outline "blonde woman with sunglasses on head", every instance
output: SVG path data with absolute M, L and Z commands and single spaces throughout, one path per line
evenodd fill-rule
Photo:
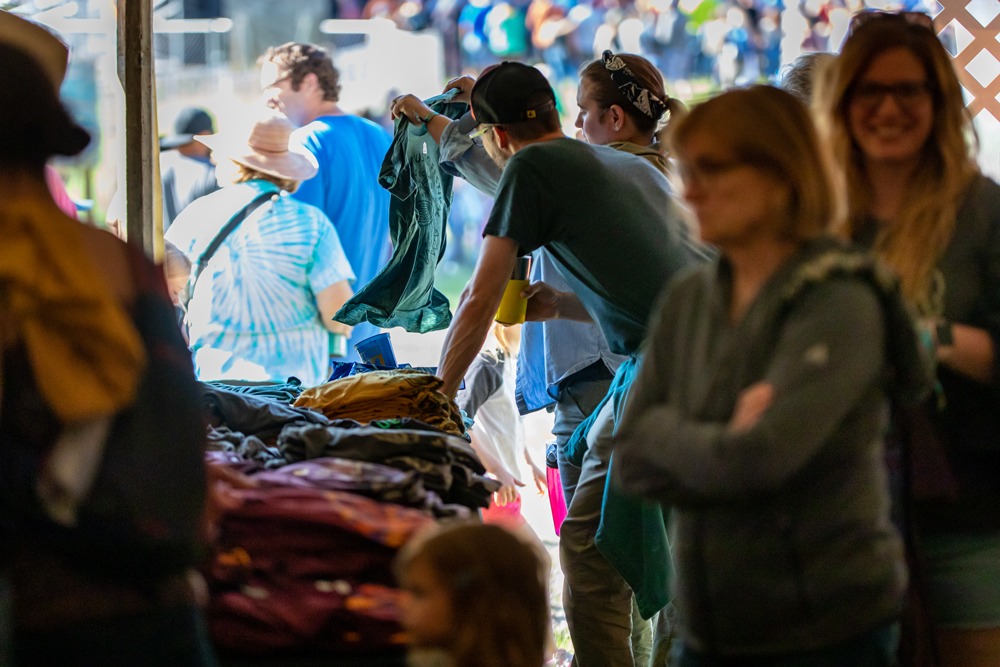
M 925 561 L 931 612 L 943 665 L 1000 665 L 1000 495 L 1000 413 L 997 409 L 997 343 L 1000 339 L 1000 186 L 982 175 L 975 161 L 975 137 L 949 54 L 937 38 L 928 15 L 868 12 L 857 15 L 841 53 L 821 81 L 816 100 L 820 124 L 848 180 L 849 219 L 843 235 L 870 247 L 899 274 L 905 298 L 921 319 L 924 338 L 936 355 L 938 391 L 929 415 L 942 435 L 947 464 L 955 480 L 953 498 L 919 499 L 910 507 L 920 539 L 919 555 Z M 947 473 L 943 468 L 933 471 L 939 480 Z

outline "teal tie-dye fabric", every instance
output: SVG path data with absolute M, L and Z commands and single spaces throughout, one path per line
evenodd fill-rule
M 307 387 L 326 381 L 328 364 L 328 333 L 320 319 L 314 295 L 339 280 L 355 279 L 336 232 L 323 211 L 283 194 L 255 211 L 224 241 L 199 278 L 188 309 L 190 344 L 199 380 L 260 380 L 283 381 L 294 375 Z M 194 263 L 217 233 L 240 208 L 266 189 L 278 189 L 267 181 L 257 180 L 228 187 L 195 201 L 182 212 L 166 234 L 166 239 L 178 247 Z

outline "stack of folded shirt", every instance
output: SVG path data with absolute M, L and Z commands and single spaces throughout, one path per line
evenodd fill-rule
M 401 647 L 405 641 L 398 623 L 398 592 L 393 587 L 391 564 L 399 547 L 417 531 L 432 522 L 424 512 L 344 492 L 278 486 L 234 491 L 235 506 L 223 510 L 214 556 L 205 573 L 211 590 L 208 618 L 213 641 L 223 652 L 256 655 L 275 653 L 364 653 Z
M 419 420 L 447 433 L 460 436 L 465 433 L 461 412 L 455 402 L 441 393 L 442 380 L 428 373 L 414 369 L 396 369 L 371 372 L 339 379 L 304 391 L 294 403 L 296 407 L 315 409 L 332 419 L 346 418 L 362 422 L 406 417 Z
M 374 463 L 336 458 L 318 458 L 312 460 L 286 465 L 279 469 L 261 472 L 254 475 L 253 479 L 259 487 L 284 487 L 307 488 L 354 493 L 381 501 L 419 508 L 427 508 L 427 493 L 418 474 Z
M 463 438 L 435 431 L 411 429 L 385 429 L 372 426 L 341 427 L 344 422 L 338 422 L 334 425 L 290 425 L 283 430 L 276 444 L 287 461 L 299 461 L 330 457 L 372 462 L 419 474 L 426 489 L 435 493 L 447 504 L 457 504 L 474 510 L 487 507 L 492 493 L 500 487 L 499 482 L 485 476 L 485 469 L 474 453 L 471 447 Z

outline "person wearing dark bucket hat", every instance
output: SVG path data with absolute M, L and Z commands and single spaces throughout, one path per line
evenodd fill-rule
M 199 604 L 196 568 L 203 558 L 205 495 L 205 428 L 187 351 L 174 323 L 160 269 L 137 248 L 63 213 L 51 196 L 45 177 L 46 163 L 55 156 L 78 156 L 92 138 L 59 100 L 58 89 L 66 68 L 67 48 L 61 40 L 42 27 L 6 10 L 0 10 L 0 331 L 0 649 L 0 665 L 126 665 L 206 667 L 215 663 Z
M 613 514 L 603 510 L 612 433 L 636 366 L 636 358 L 650 311 L 663 284 L 701 255 L 687 238 L 687 230 L 674 206 L 669 182 L 648 161 L 623 151 L 570 139 L 562 133 L 552 89 L 538 70 L 519 63 L 504 63 L 485 71 L 470 89 L 469 99 L 484 149 L 503 170 L 476 269 L 461 298 L 445 340 L 439 368 L 444 392 L 451 396 L 483 343 L 517 258 L 544 247 L 570 287 L 560 292 L 543 282 L 532 283 L 525 291 L 528 321 L 563 319 L 597 322 L 612 352 L 626 356 L 604 401 L 568 444 L 581 471 L 574 498 L 561 529 L 560 554 L 566 580 L 567 617 L 579 664 L 635 665 L 631 634 L 633 593 L 644 618 L 666 606 L 668 561 L 663 517 L 636 505 L 616 504 Z M 606 555 L 600 534 L 612 524 L 629 527 L 633 535 L 620 545 L 633 551 L 625 564 Z M 399 99 L 400 112 L 420 110 Z M 419 118 L 425 125 L 442 125 L 435 117 Z
M 178 114 L 174 122 L 173 133 L 160 139 L 160 173 L 162 186 L 163 218 L 164 230 L 169 227 L 184 208 L 196 199 L 218 189 L 215 174 L 215 167 L 210 158 L 211 150 L 205 145 L 195 141 L 196 136 L 215 134 L 215 122 L 205 109 L 198 107 L 186 107 Z

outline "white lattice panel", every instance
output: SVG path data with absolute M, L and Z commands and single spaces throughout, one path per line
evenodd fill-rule
M 954 36 L 953 56 L 955 65 L 967 96 L 968 106 L 973 118 L 985 111 L 992 115 L 995 121 L 1000 122 L 1000 0 L 937 0 L 941 8 L 935 19 L 936 26 L 943 32 L 951 32 Z

